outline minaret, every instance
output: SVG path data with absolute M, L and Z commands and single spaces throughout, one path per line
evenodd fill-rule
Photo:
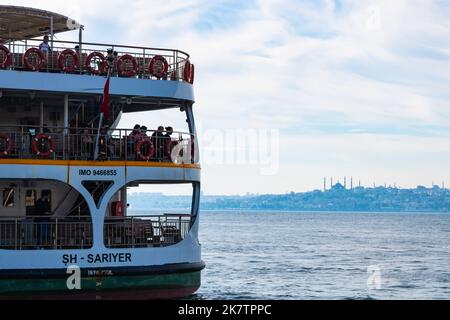
M 331 188 L 333 188 L 333 177 L 331 177 Z
M 359 180 L 359 187 L 361 187 L 361 180 Z
M 326 189 L 326 177 L 324 177 L 323 184 L 323 190 L 325 193 Z
M 346 182 L 346 177 L 344 177 L 344 189 L 348 188 L 347 187 Z

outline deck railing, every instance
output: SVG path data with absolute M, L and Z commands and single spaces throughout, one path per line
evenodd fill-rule
M 189 215 L 166 214 L 162 216 L 145 216 L 121 218 L 122 217 L 109 217 L 105 220 L 104 227 L 104 240 L 106 248 L 154 247 L 167 246 L 175 244 L 183 240 L 189 232 L 191 219 Z
M 188 54 L 180 50 L 108 44 L 92 43 L 81 43 L 65 41 L 54 41 L 52 51 L 47 53 L 43 52 L 42 64 L 38 64 L 42 56 L 38 57 L 39 53 L 27 51 L 31 48 L 38 48 L 42 40 L 11 41 L 3 45 L 9 52 L 9 57 L 6 69 L 22 71 L 57 72 L 65 73 L 95 75 L 105 75 L 109 67 L 113 69 L 111 73 L 112 77 L 129 77 L 143 79 L 159 79 L 176 81 L 193 82 L 191 66 Z M 32 67 L 27 68 L 27 61 Z M 121 57 L 128 57 L 125 59 L 121 62 Z M 2 57 L 2 61 L 6 61 L 6 57 Z M 108 53 L 110 60 L 107 64 Z M 66 54 L 70 50 L 71 54 Z
M 4 218 L 2 217 L 0 221 L 0 249 L 19 250 L 46 249 L 80 249 L 92 247 L 92 225 L 90 220 L 85 220 L 74 218 L 56 218 L 52 219 L 47 217 L 19 218 Z
M 132 129 L 101 130 L 98 134 L 98 129 L 86 128 L 74 128 L 46 127 L 46 133 L 41 133 L 41 128 L 37 127 L 13 126 L 0 126 L 0 160 L 5 158 L 30 159 L 71 160 L 131 161 L 170 162 L 180 164 L 197 163 L 195 137 L 188 133 L 174 131 L 170 138 L 165 136 L 166 132 L 160 132 L 158 136 L 154 136 L 156 131 L 150 130 L 134 135 Z
M 47 217 L 13 218 L 1 217 L 0 222 L 0 249 L 9 250 L 26 250 L 43 249 L 47 250 L 68 249 L 84 249 L 91 248 L 93 243 L 93 231 L 90 219 L 76 218 L 51 218 Z M 106 217 L 104 225 L 104 245 L 108 248 L 133 248 L 170 246 L 183 240 L 189 232 L 191 220 L 190 215 L 171 214 L 133 217 Z

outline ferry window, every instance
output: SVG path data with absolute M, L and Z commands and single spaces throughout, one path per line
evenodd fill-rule
M 28 215 L 32 213 L 34 209 L 36 200 L 37 200 L 36 197 L 37 193 L 36 190 L 26 190 L 26 195 L 25 199 L 26 207 L 26 214 Z
M 14 207 L 14 193 L 15 193 L 13 188 L 7 188 L 3 190 L 3 207 L 5 207 L 9 208 Z
M 41 193 L 41 197 L 45 196 L 46 195 L 47 195 L 49 200 L 50 205 L 51 207 L 52 201 L 52 195 L 51 190 L 42 190 Z

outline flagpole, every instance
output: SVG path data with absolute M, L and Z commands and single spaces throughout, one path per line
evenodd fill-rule
M 108 99 L 107 103 L 109 104 L 109 97 L 107 98 L 106 95 L 109 95 L 109 81 L 112 67 L 108 68 L 107 79 L 107 84 L 105 84 L 105 88 L 103 97 L 102 106 L 99 118 L 99 122 L 97 134 L 94 155 L 94 160 L 97 160 L 99 152 L 99 143 L 101 130 L 103 122 L 104 115 L 103 104 L 105 104 L 105 99 L 107 99 Z M 106 91 L 106 86 L 108 85 L 107 92 Z
M 103 120 L 103 112 L 101 112 L 99 118 L 99 124 L 97 133 L 96 140 L 94 155 L 94 160 L 97 160 L 99 151 L 99 146 L 100 132 Z

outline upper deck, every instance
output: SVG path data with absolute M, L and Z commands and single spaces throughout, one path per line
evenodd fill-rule
M 189 60 L 189 54 L 179 50 L 111 44 L 83 42 L 83 25 L 61 14 L 34 8 L 0 5 L 0 98 L 3 90 L 10 90 L 77 95 L 95 95 L 102 94 L 105 83 L 105 76 L 109 73 L 112 77 L 110 85 L 110 95 L 129 100 L 132 105 L 132 99 L 137 98 L 144 102 L 166 99 L 194 102 L 194 96 L 192 86 L 194 79 L 194 67 Z M 78 31 L 78 42 L 55 41 L 54 34 L 68 31 Z
M 130 162 L 140 166 L 166 163 L 178 166 L 185 164 L 197 164 L 196 160 L 187 158 L 197 147 L 195 127 L 192 109 L 193 101 L 194 66 L 190 61 L 190 55 L 181 50 L 86 42 L 82 41 L 84 26 L 65 16 L 52 12 L 31 8 L 0 5 L 0 166 L 9 174 L 6 164 L 28 164 L 69 165 L 76 161 L 98 162 L 107 165 L 114 161 L 123 166 Z M 185 115 L 189 133 L 175 133 L 179 136 L 164 142 L 159 138 L 147 138 L 146 134 L 164 134 L 145 129 L 141 138 L 132 137 L 132 129 L 117 129 L 122 114 L 131 112 L 156 111 L 169 108 L 181 110 Z M 54 40 L 54 34 L 78 29 L 79 35 L 77 42 Z M 109 75 L 109 91 L 105 84 Z M 99 157 L 101 147 L 105 156 Z M 107 101 L 104 108 L 102 100 Z M 165 142 L 173 143 L 166 146 Z
M 128 97 L 174 99 L 194 101 L 193 87 L 194 67 L 190 62 L 188 54 L 179 50 L 92 43 L 60 41 L 54 41 L 51 52 L 46 53 L 38 49 L 42 40 L 27 40 L 21 41 L 11 40 L 0 46 L 0 88 L 4 90 L 16 90 L 50 92 L 73 94 L 102 94 L 106 75 L 109 69 L 111 73 L 110 95 L 115 96 Z

